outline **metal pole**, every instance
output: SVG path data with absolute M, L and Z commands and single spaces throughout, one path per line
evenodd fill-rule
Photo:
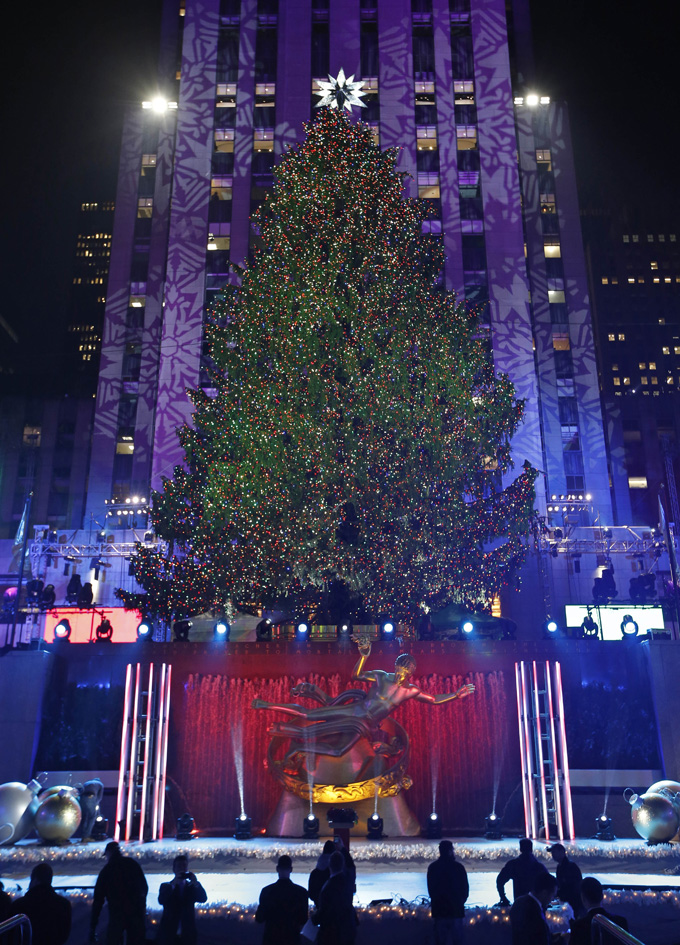
M 17 594 L 15 599 L 11 637 L 12 645 L 14 645 L 14 641 L 16 629 L 25 565 L 25 560 L 28 540 L 29 522 L 30 512 L 32 501 L 33 493 L 31 490 L 26 497 L 23 516 L 24 522 L 24 533 L 19 571 L 17 586 Z

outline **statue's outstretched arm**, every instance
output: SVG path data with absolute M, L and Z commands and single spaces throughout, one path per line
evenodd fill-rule
M 362 672 L 364 666 L 371 653 L 371 644 L 370 640 L 364 639 L 353 635 L 352 640 L 357 643 L 360 656 L 353 669 L 351 677 L 353 679 L 358 679 Z
M 304 696 L 314 700 L 323 705 L 328 705 L 330 700 L 327 694 L 314 684 L 307 682 L 302 682 L 291 690 L 293 696 Z
M 421 692 L 415 697 L 417 701 L 426 702 L 433 704 L 440 704 L 457 699 L 463 699 L 475 692 L 475 688 L 473 684 L 465 684 L 453 693 L 446 693 L 433 695 L 429 693 Z

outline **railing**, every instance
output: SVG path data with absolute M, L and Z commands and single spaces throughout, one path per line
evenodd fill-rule
M 0 941 L 4 934 L 17 927 L 21 927 L 21 945 L 31 945 L 32 931 L 30 920 L 25 914 L 19 914 L 0 923 Z
M 596 914 L 593 918 L 593 930 L 592 932 L 594 945 L 602 945 L 603 942 L 608 941 L 610 936 L 621 942 L 625 945 L 645 945 L 639 939 L 616 924 L 604 915 Z M 610 934 L 605 937 L 603 930 Z

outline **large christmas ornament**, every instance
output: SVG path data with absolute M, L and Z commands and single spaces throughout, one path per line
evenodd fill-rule
M 52 843 L 62 843 L 68 841 L 78 828 L 80 824 L 82 816 L 81 808 L 75 796 L 77 792 L 72 787 L 62 787 L 57 789 L 53 788 L 46 792 L 46 796 L 40 798 L 40 803 L 35 816 L 35 827 L 42 840 Z
M 318 81 L 320 91 L 313 93 L 320 96 L 320 101 L 316 104 L 317 108 L 328 106 L 333 109 L 344 108 L 351 113 L 352 106 L 366 107 L 365 103 L 360 100 L 367 93 L 361 89 L 364 84 L 363 80 L 355 80 L 354 75 L 346 77 L 342 68 L 341 68 L 336 79 L 329 74 L 329 82 Z
M 639 835 L 650 844 L 673 842 L 680 842 L 680 782 L 662 780 L 651 785 L 644 794 L 638 795 L 628 788 L 624 795 L 632 807 L 631 814 L 634 826 Z
M 10 782 L 0 785 L 0 845 L 14 843 L 23 838 L 32 828 L 35 813 L 38 807 L 37 795 L 41 788 L 39 781 L 31 780 L 28 785 L 20 782 Z

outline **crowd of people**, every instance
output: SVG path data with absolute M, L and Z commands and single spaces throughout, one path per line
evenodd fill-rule
M 303 941 L 326 945 L 354 945 L 358 923 L 353 901 L 356 890 L 356 869 L 349 851 L 338 837 L 326 842 L 306 887 L 292 882 L 293 863 L 289 855 L 280 856 L 276 867 L 278 879 L 262 889 L 254 921 L 263 924 L 263 945 L 299 945 Z M 570 932 L 563 940 L 571 945 L 590 945 L 593 917 L 603 915 L 626 930 L 626 919 L 609 913 L 602 907 L 603 887 L 595 877 L 582 877 L 580 868 L 568 856 L 564 846 L 557 842 L 548 849 L 556 864 L 555 876 L 535 857 L 531 840 L 521 839 L 518 856 L 505 863 L 496 880 L 501 906 L 508 907 L 513 945 L 556 945 L 562 937 L 551 933 L 544 913 L 555 898 L 571 906 Z M 97 928 L 104 904 L 109 908 L 105 945 L 144 945 L 146 938 L 146 902 L 148 887 L 142 868 L 134 859 L 124 856 L 118 843 L 110 841 L 105 849 L 106 862 L 96 881 L 90 925 L 90 942 L 97 941 Z M 31 920 L 33 945 L 64 945 L 71 931 L 71 903 L 52 888 L 53 872 L 48 862 L 34 866 L 27 894 L 13 901 L 0 887 L 0 920 L 23 913 Z M 469 885 L 465 867 L 457 860 L 451 840 L 440 841 L 439 856 L 427 869 L 427 884 L 436 945 L 461 945 Z M 160 885 L 158 900 L 163 909 L 155 939 L 161 945 L 196 945 L 198 939 L 194 905 L 208 901 L 206 891 L 190 869 L 187 855 L 179 854 L 172 863 L 173 879 Z M 512 905 L 506 894 L 507 883 L 512 883 Z M 309 900 L 315 905 L 310 915 Z

